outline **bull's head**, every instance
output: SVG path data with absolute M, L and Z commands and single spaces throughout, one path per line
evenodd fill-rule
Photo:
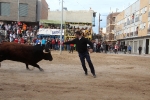
M 53 58 L 50 51 L 46 52 L 44 52 L 44 54 L 43 59 L 46 60 L 52 61 L 53 59 Z

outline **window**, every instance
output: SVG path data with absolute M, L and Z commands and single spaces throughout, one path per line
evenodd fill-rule
M 0 16 L 9 16 L 10 14 L 10 3 L 0 3 Z
M 28 4 L 19 4 L 19 15 L 20 17 L 24 17 L 28 16 Z

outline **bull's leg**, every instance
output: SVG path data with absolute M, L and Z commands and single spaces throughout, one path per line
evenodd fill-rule
M 26 64 L 26 69 L 29 70 L 30 70 L 27 63 Z
M 39 65 L 35 63 L 36 64 L 30 64 L 33 66 L 37 68 L 41 71 L 45 71 L 41 68 L 40 67 Z

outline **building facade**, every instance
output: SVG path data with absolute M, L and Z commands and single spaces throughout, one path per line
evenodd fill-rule
M 38 22 L 41 18 L 45 18 L 46 19 L 48 15 L 48 5 L 45 0 L 0 0 L 0 20 L 3 21 L 14 21 L 29 22 Z M 47 12 L 46 10 L 47 8 Z
M 48 9 L 49 11 L 48 5 L 46 1 L 47 0 L 38 0 L 37 3 L 38 7 L 37 10 L 38 8 L 37 12 L 38 10 L 37 15 L 37 20 L 40 21 L 42 19 L 48 19 Z
M 150 41 L 150 0 L 138 0 L 133 4 L 123 11 L 118 15 L 117 15 L 116 19 L 115 34 L 115 39 L 119 41 L 117 42 L 122 45 L 130 45 L 132 48 L 132 53 L 138 53 L 138 50 L 139 46 L 142 46 L 142 53 L 145 54 L 150 54 L 150 45 L 149 47 Z
M 114 40 L 114 35 L 115 21 L 116 17 L 119 13 L 117 11 L 116 13 L 112 13 L 107 16 L 107 24 L 105 38 L 106 36 L 106 41 L 109 42 L 113 42 Z

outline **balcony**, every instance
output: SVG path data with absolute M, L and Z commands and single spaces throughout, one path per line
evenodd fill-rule
M 124 40 L 126 37 L 127 37 L 125 32 L 123 35 Z
M 130 21 L 127 21 L 127 25 L 130 25 Z
M 124 26 L 125 27 L 127 25 L 125 21 Z
M 134 37 L 132 36 L 134 35 L 132 31 L 130 34 L 130 37 Z
M 134 23 L 134 19 L 132 19 L 131 21 L 130 19 L 130 24 L 133 24 Z
M 138 36 L 138 31 L 135 31 L 134 34 L 134 36 Z
M 127 37 L 130 37 L 130 35 L 131 34 L 127 33 Z
M 149 32 L 150 32 L 150 28 L 146 30 L 148 31 Z
M 150 28 L 148 29 L 147 30 L 147 34 L 150 34 Z
M 148 14 L 148 17 L 150 17 L 150 11 Z
M 136 17 L 135 20 L 135 22 L 138 22 L 139 21 L 139 17 Z

